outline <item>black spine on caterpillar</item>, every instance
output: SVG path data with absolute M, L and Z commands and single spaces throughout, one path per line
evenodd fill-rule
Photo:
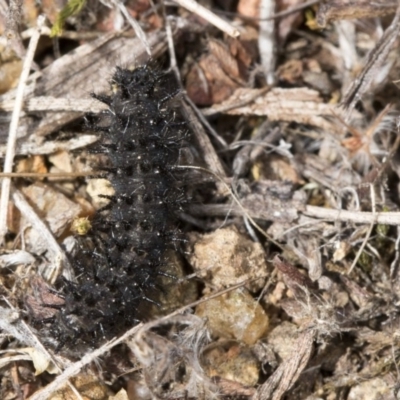
M 98 127 L 100 138 L 95 150 L 108 154 L 109 163 L 109 178 L 116 194 L 111 197 L 109 205 L 94 217 L 91 232 L 71 261 L 76 277 L 76 282 L 63 282 L 61 287 L 66 302 L 50 329 L 60 342 L 60 347 L 71 338 L 93 344 L 120 334 L 137 323 L 140 318 L 137 307 L 145 301 L 151 301 L 151 294 L 155 287 L 157 278 L 166 263 L 166 252 L 180 238 L 177 226 L 177 215 L 186 199 L 180 175 L 176 168 L 182 143 L 187 133 L 185 124 L 171 101 L 177 92 L 171 85 L 173 78 L 169 75 L 146 66 L 131 70 L 117 68 L 111 83 L 113 92 L 111 96 L 93 95 L 109 106 L 109 111 Z

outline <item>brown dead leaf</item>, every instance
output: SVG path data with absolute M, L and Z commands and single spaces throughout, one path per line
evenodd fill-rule
M 237 382 L 216 377 L 213 380 L 218 386 L 220 392 L 227 396 L 241 397 L 245 398 L 246 397 L 252 398 L 255 393 L 255 389 L 250 387 L 244 386 Z
M 186 79 L 186 89 L 189 97 L 198 105 L 210 105 L 215 103 L 219 103 L 229 97 L 238 88 L 245 84 L 244 80 L 245 76 L 243 75 L 248 69 L 244 67 L 248 61 L 248 56 L 244 47 L 238 44 L 227 47 L 222 41 L 210 40 L 208 45 L 209 49 L 208 53 L 202 56 L 200 60 L 192 65 Z
M 191 67 L 186 77 L 186 90 L 190 98 L 198 105 L 209 105 L 213 104 L 212 97 L 208 83 L 204 72 L 199 63 L 195 62 Z
M 38 275 L 31 278 L 30 283 L 33 293 L 27 296 L 25 300 L 26 305 L 30 312 L 32 317 L 37 320 L 45 320 L 54 317 L 58 311 L 65 303 L 64 299 L 57 295 L 47 283 Z
M 227 47 L 221 41 L 215 40 L 211 40 L 208 42 L 208 46 L 210 54 L 214 56 L 219 62 L 219 64 L 223 71 L 227 74 L 233 79 L 240 79 L 238 66 L 237 62 Z
M 251 39 L 252 29 L 248 29 L 244 34 L 241 34 L 241 40 L 230 38 L 228 40 L 229 51 L 232 56 L 237 60 L 238 66 L 238 78 L 245 76 L 247 76 L 248 70 L 253 60 L 253 55 L 251 51 L 250 45 L 243 44 L 245 38 L 247 42 Z
M 212 55 L 208 54 L 200 60 L 198 66 L 201 70 L 202 74 L 205 78 L 205 82 L 201 81 L 200 82 L 192 80 L 194 76 L 189 73 L 187 80 L 186 89 L 190 98 L 198 105 L 210 105 L 215 103 L 219 103 L 230 96 L 239 86 L 225 73 L 218 60 Z M 200 103 L 200 98 L 193 97 L 198 90 L 196 86 L 201 85 L 206 88 L 206 92 L 209 97 L 209 102 L 205 103 Z
M 310 290 L 315 290 L 316 288 L 315 284 L 306 276 L 300 273 L 298 269 L 291 264 L 285 260 L 275 255 L 273 262 L 274 266 L 284 275 L 285 281 L 288 286 L 292 291 L 300 296 L 304 294 L 303 289 Z

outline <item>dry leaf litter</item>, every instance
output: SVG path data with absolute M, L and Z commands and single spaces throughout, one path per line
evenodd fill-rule
M 2 180 L 11 179 L 11 189 L 0 217 L 6 216 L 0 256 L 0 358 L 0 399 L 104 400 L 187 399 L 369 399 L 397 399 L 399 386 L 399 322 L 400 259 L 399 54 L 400 7 L 397 1 L 314 1 L 290 0 L 188 1 L 87 1 L 63 22 L 63 28 L 52 38 L 51 30 L 67 2 L 21 0 L 0 3 L 0 155 L 13 161 L 12 168 L 4 167 Z M 64 299 L 51 287 L 59 276 L 71 277 L 67 257 L 74 253 L 75 237 L 90 230 L 90 217 L 113 196 L 110 183 L 92 172 L 102 156 L 86 151 L 97 136 L 87 128 L 83 115 L 103 112 L 105 107 L 89 97 L 91 92 L 106 92 L 115 66 L 138 66 L 151 58 L 162 68 L 171 67 L 183 85 L 179 96 L 193 133 L 181 159 L 193 169 L 192 202 L 181 218 L 185 239 L 182 254 L 172 254 L 157 305 L 148 306 L 148 319 L 115 340 L 73 358 L 53 350 L 36 331 L 31 317 L 53 318 L 57 308 L 65 305 Z M 9 134 L 13 114 L 18 106 L 17 87 L 21 79 L 30 41 L 36 36 L 41 14 L 45 16 L 23 95 L 22 107 L 13 135 Z

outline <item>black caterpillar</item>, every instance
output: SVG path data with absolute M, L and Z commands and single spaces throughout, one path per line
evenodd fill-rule
M 101 137 L 94 150 L 106 154 L 110 164 L 104 168 L 115 191 L 108 206 L 96 214 L 90 233 L 82 239 L 77 254 L 70 260 L 77 282 L 65 280 L 58 285 L 66 303 L 58 312 L 50 328 L 52 336 L 56 337 L 61 347 L 71 340 L 91 344 L 119 335 L 136 324 L 146 312 L 146 303 L 155 301 L 153 295 L 157 290 L 157 278 L 163 271 L 168 261 L 166 252 L 181 239 L 177 223 L 177 216 L 186 200 L 185 191 L 177 165 L 182 143 L 187 135 L 186 124 L 172 101 L 177 92 L 176 88 L 171 88 L 172 76 L 146 65 L 132 70 L 117 68 L 111 82 L 112 96 L 92 95 L 110 107 L 106 117 L 101 117 L 95 127 Z

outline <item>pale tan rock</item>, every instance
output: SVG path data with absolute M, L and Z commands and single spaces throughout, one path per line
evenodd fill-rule
M 103 179 L 90 179 L 87 186 L 87 191 L 93 200 L 95 207 L 100 208 L 104 207 L 109 203 L 109 199 L 101 196 L 113 196 L 115 192 L 111 185 L 110 181 Z
M 396 398 L 393 392 L 393 386 L 389 384 L 383 379 L 381 377 L 377 377 L 363 382 L 361 382 L 357 385 L 352 387 L 350 390 L 348 397 L 349 400 L 356 400 L 360 399 L 367 400 L 379 400 L 383 399 L 388 400 L 393 400 Z
M 284 321 L 274 328 L 268 335 L 268 343 L 272 348 L 275 354 L 282 360 L 286 359 L 290 356 L 295 345 L 299 335 L 299 331 L 297 326 L 289 321 Z
M 245 287 L 252 291 L 258 291 L 263 287 L 267 273 L 267 269 L 264 250 L 260 244 L 252 241 L 246 236 L 238 232 L 237 227 L 231 226 L 231 227 L 220 229 L 214 232 L 200 236 L 195 243 L 189 260 L 194 269 L 198 272 L 200 277 L 202 278 L 214 288 L 219 289 L 234 285 L 249 279 L 260 278 L 245 285 Z
M 262 307 L 244 288 L 240 288 L 217 297 L 199 305 L 196 310 L 196 314 L 207 319 L 207 325 L 213 335 L 223 338 L 240 340 L 249 345 L 256 343 L 259 339 L 263 337 L 268 329 L 269 325 L 269 319 Z

